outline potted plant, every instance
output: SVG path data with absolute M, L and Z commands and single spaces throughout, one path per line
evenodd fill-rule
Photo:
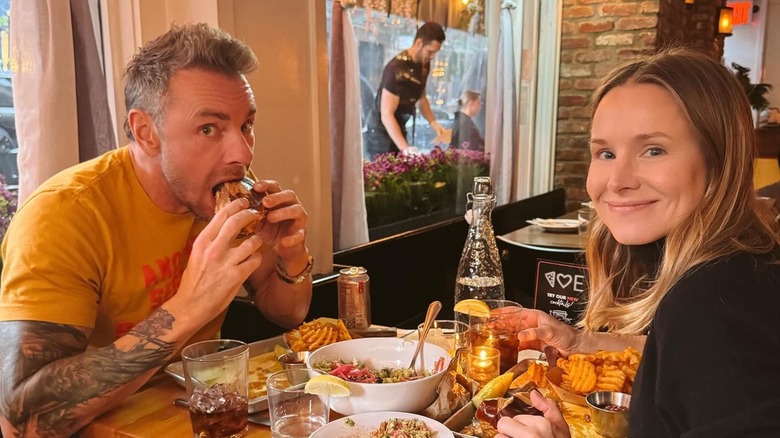
M 761 113 L 769 107 L 769 102 L 764 95 L 770 91 L 773 88 L 771 84 L 764 83 L 752 84 L 748 75 L 751 69 L 742 66 L 735 62 L 732 62 L 732 67 L 736 70 L 735 74 L 745 91 L 751 106 L 754 110 L 754 120 L 757 128 Z

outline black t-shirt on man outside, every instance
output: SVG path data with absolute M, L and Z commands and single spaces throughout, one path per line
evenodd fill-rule
M 382 79 L 369 114 L 367 124 L 368 131 L 366 137 L 366 145 L 372 159 L 378 154 L 389 152 L 399 152 L 398 148 L 391 140 L 381 120 L 382 91 L 385 89 L 399 97 L 399 103 L 394 115 L 404 136 L 406 136 L 405 126 L 408 120 L 416 112 L 416 103 L 422 96 L 424 92 L 430 67 L 429 63 L 422 64 L 414 61 L 408 51 L 403 51 L 388 62 L 384 69 Z

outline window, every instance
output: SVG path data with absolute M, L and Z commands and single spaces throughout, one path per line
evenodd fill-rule
M 391 14 L 386 13 L 387 2 L 364 0 L 349 11 L 357 40 L 360 75 L 360 112 L 363 134 L 367 129 L 367 117 L 374 103 L 385 65 L 396 55 L 412 46 L 416 29 L 426 21 L 437 21 L 445 26 L 446 40 L 431 65 L 426 87 L 426 94 L 436 120 L 444 129 L 451 130 L 459 108 L 458 99 L 464 90 L 479 92 L 484 104 L 487 81 L 487 39 L 485 35 L 483 1 L 455 2 L 431 2 L 441 10 L 415 10 L 419 2 L 412 0 L 393 1 Z M 416 158 L 379 156 L 371 161 L 364 140 L 364 176 L 369 233 L 372 240 L 461 215 L 466 203 L 465 195 L 475 175 L 488 175 L 490 158 L 481 151 L 463 151 L 450 149 L 449 138 L 439 138 L 419 110 L 406 123 L 407 141 L 418 150 Z M 471 117 L 483 138 L 485 133 L 485 110 L 479 111 Z M 332 4 L 329 0 L 326 5 L 329 42 Z
M 10 42 L 9 34 L 10 30 L 10 0 L 0 0 L 0 240 L 2 240 L 11 218 L 16 211 L 17 197 L 18 177 L 17 156 L 18 148 L 15 125 L 15 116 L 11 81 Z

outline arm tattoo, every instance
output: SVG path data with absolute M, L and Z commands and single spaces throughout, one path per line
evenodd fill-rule
M 16 429 L 16 435 L 21 436 L 34 429 L 36 433 L 47 436 L 72 433 L 102 412 L 94 406 L 108 407 L 109 398 L 103 403 L 87 403 L 127 384 L 146 372 L 161 366 L 176 352 L 177 344 L 159 339 L 172 330 L 175 318 L 163 309 L 158 309 L 145 320 L 138 324 L 122 340 L 130 338 L 133 342 L 86 350 L 90 331 L 79 327 L 35 321 L 13 321 L 0 323 L 0 373 L 0 412 Z

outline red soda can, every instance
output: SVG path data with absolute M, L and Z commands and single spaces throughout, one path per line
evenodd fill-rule
M 369 277 L 365 268 L 359 267 L 351 267 L 349 268 L 341 269 L 337 283 L 338 293 L 338 315 L 339 319 L 343 320 L 347 328 L 354 329 L 359 329 L 368 328 L 371 324 L 371 313 L 370 296 Z

